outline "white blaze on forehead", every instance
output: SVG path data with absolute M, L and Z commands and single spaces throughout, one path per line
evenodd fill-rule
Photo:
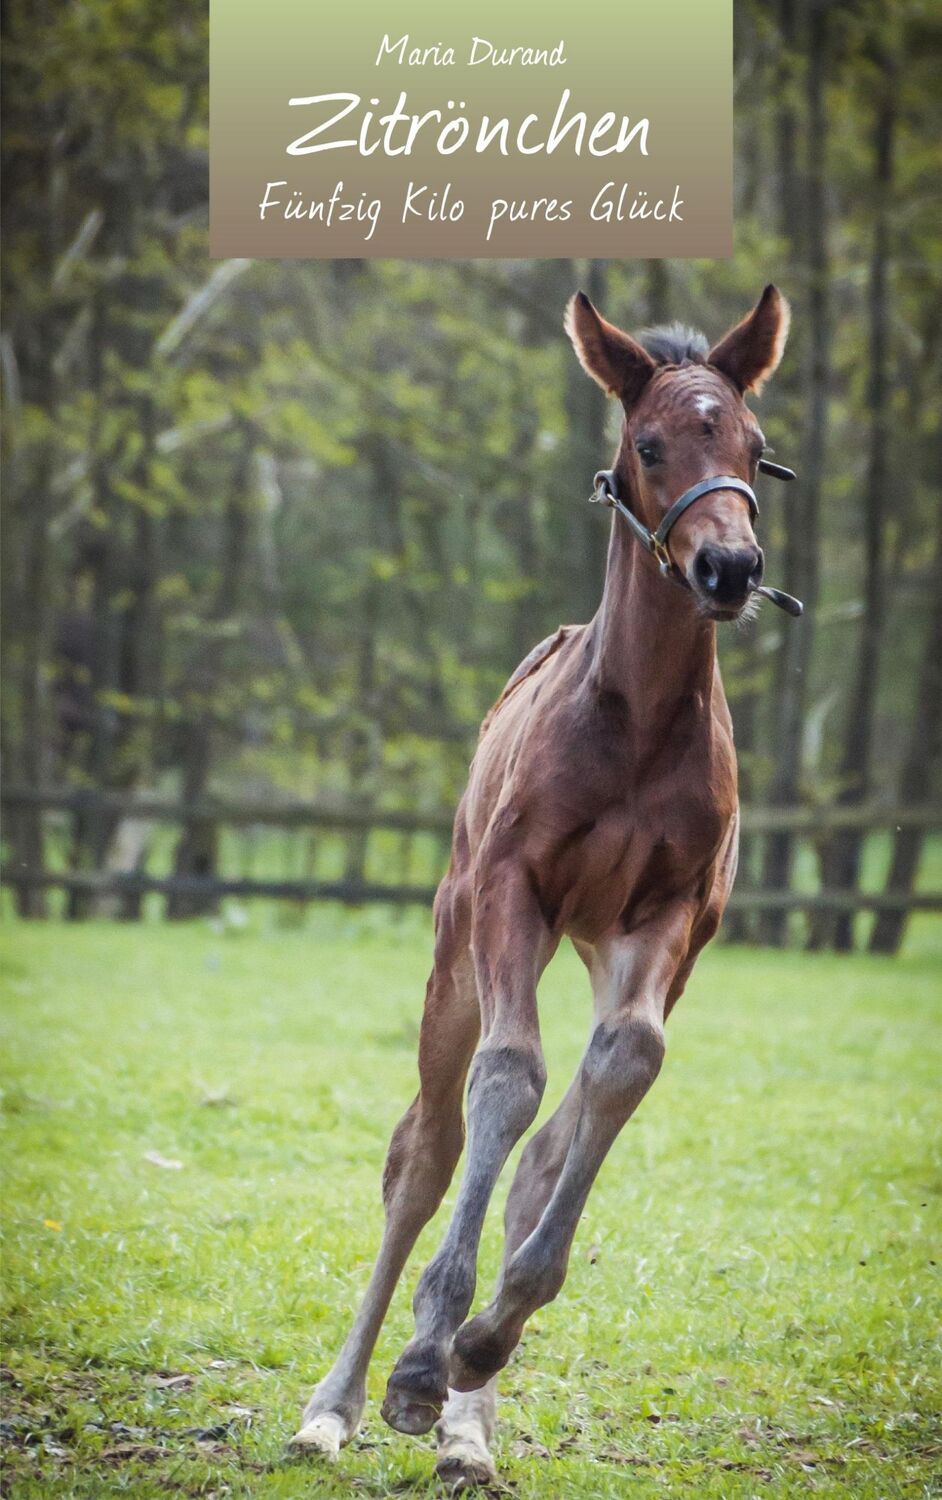
M 717 413 L 719 409 L 719 403 L 713 398 L 704 394 L 701 394 L 695 397 L 694 403 L 697 410 L 700 415 L 705 418 L 711 417 Z

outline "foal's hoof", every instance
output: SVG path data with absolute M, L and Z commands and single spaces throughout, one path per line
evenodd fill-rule
M 412 1353 L 407 1349 L 397 1363 L 389 1379 L 381 1413 L 388 1425 L 404 1434 L 417 1436 L 429 1432 L 440 1416 L 447 1394 L 445 1361 L 440 1354 Z
M 448 1386 L 459 1392 L 471 1392 L 481 1388 L 508 1363 L 518 1339 L 509 1340 L 488 1327 L 482 1313 L 458 1329 L 452 1344 L 448 1375 Z
M 492 1458 L 488 1451 L 479 1444 L 464 1438 L 447 1439 L 440 1447 L 435 1467 L 436 1475 L 452 1494 L 480 1487 L 488 1488 L 497 1485 L 497 1472 Z
M 325 1411 L 306 1421 L 299 1431 L 290 1439 L 289 1447 L 295 1451 L 304 1450 L 334 1459 L 343 1445 L 349 1441 L 352 1435 L 348 1430 L 348 1424 L 342 1416 L 335 1412 Z
M 381 1409 L 381 1415 L 388 1425 L 401 1433 L 412 1436 L 422 1435 L 430 1431 L 437 1421 L 442 1409 L 442 1402 L 433 1402 L 422 1395 L 405 1390 L 388 1390 Z

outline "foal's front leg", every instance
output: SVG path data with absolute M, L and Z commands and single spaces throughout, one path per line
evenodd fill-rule
M 564 1283 L 573 1237 L 594 1180 L 611 1145 L 656 1078 L 664 1055 L 663 1023 L 668 1000 L 688 946 L 694 911 L 688 906 L 673 908 L 635 934 L 614 937 L 597 946 L 592 971 L 598 1020 L 578 1073 L 578 1114 L 568 1151 L 553 1192 L 534 1229 L 506 1262 L 494 1300 L 457 1333 L 453 1342 L 448 1381 L 456 1391 L 477 1390 L 507 1363 L 532 1312 L 556 1296 Z
M 452 1219 L 439 1249 L 421 1277 L 414 1299 L 415 1335 L 402 1354 L 389 1379 L 382 1415 L 396 1429 L 413 1435 L 429 1431 L 440 1414 L 447 1392 L 448 1357 L 452 1336 L 467 1315 L 475 1291 L 477 1253 L 486 1210 L 496 1182 L 509 1153 L 537 1114 L 545 1084 L 545 1070 L 540 1043 L 536 999 L 537 980 L 555 947 L 523 869 L 503 863 L 479 879 L 472 925 L 472 942 L 482 1023 L 482 1040 L 471 1066 L 467 1108 L 467 1143 L 465 1168 Z
M 467 1071 L 480 1032 L 480 1015 L 470 951 L 470 905 L 461 880 L 450 874 L 443 883 L 436 906 L 436 961 L 429 981 L 419 1043 L 420 1092 L 393 1132 L 382 1179 L 386 1222 L 381 1247 L 359 1312 L 334 1365 L 312 1393 L 293 1443 L 302 1448 L 334 1455 L 356 1432 L 366 1400 L 366 1377 L 369 1360 L 396 1283 L 420 1231 L 435 1212 L 449 1184 L 463 1144 L 462 1099 Z

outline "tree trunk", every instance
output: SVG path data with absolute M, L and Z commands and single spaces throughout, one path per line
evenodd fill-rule
M 218 866 L 218 827 L 210 817 L 190 816 L 186 821 L 174 853 L 173 874 L 178 877 L 210 878 L 216 875 Z M 188 727 L 181 793 L 185 804 L 191 807 L 205 795 L 212 763 L 212 743 L 209 723 L 204 719 Z M 168 920 L 178 920 L 211 913 L 218 909 L 218 900 L 211 894 L 191 894 L 176 892 L 168 895 L 165 914 Z
M 15 559 L 22 571 L 21 579 L 7 581 L 12 588 L 12 650 L 9 654 L 18 670 L 15 675 L 18 691 L 18 721 L 12 761 L 16 780 L 37 792 L 43 783 L 43 750 L 45 730 L 42 671 L 48 614 L 49 572 L 49 546 L 47 528 L 48 463 L 40 460 L 34 493 L 22 496 L 21 517 L 6 545 L 12 555 L 10 572 Z M 44 865 L 42 810 L 38 805 L 18 807 L 10 818 L 11 867 L 27 872 L 42 872 Z M 16 910 L 22 918 L 43 918 L 46 914 L 46 893 L 42 887 L 25 884 L 16 888 Z
M 875 172 L 874 230 L 869 279 L 868 395 L 869 439 L 864 495 L 864 532 L 865 548 L 864 607 L 839 769 L 840 787 L 837 801 L 843 806 L 863 803 L 871 790 L 879 662 L 886 614 L 884 545 L 889 486 L 890 457 L 894 426 L 890 410 L 890 311 L 888 294 L 897 89 L 897 72 L 893 58 L 884 53 L 879 58 L 881 77 L 877 92 L 874 138 Z M 854 889 L 858 884 L 864 834 L 848 830 L 835 835 L 822 860 L 823 885 L 840 889 Z M 853 947 L 854 917 L 848 912 L 823 920 L 814 936 L 820 944 L 831 942 L 837 951 L 848 951 Z
M 777 757 L 769 794 L 774 805 L 793 806 L 800 798 L 803 732 L 818 592 L 819 517 L 827 432 L 831 344 L 826 186 L 827 132 L 825 85 L 829 60 L 828 8 L 825 0 L 810 0 L 806 93 L 807 101 L 806 262 L 809 290 L 807 312 L 810 340 L 806 385 L 808 413 L 802 446 L 802 475 L 789 502 L 785 555 L 786 586 L 805 601 L 805 614 L 800 624 L 786 628 L 780 657 L 776 697 L 778 708 L 775 738 Z M 770 890 L 787 890 L 791 880 L 795 843 L 791 833 L 781 832 L 768 836 L 763 867 L 763 885 Z M 770 910 L 759 921 L 763 941 L 780 946 L 787 937 L 787 914 Z M 793 191 L 783 182 L 783 205 L 787 205 Z M 785 0 L 782 13 L 791 19 L 791 2 Z M 779 143 L 783 160 L 786 145 Z M 794 35 L 785 38 L 793 47 Z
M 4 388 L 4 436 L 5 491 L 9 489 L 10 519 L 3 550 L 3 635 L 4 679 L 14 687 L 14 704 L 6 703 L 3 718 L 4 772 L 36 791 L 42 785 L 47 731 L 43 674 L 50 625 L 51 565 L 48 525 L 52 509 L 50 490 L 55 457 L 52 441 L 60 393 L 49 353 L 58 339 L 57 308 L 45 297 L 35 325 L 17 346 L 11 331 L 9 360 L 4 362 L 4 373 L 19 389 Z M 43 206 L 31 257 L 44 287 L 50 285 L 60 245 L 61 226 L 56 216 L 54 185 L 62 167 L 63 143 L 51 105 L 37 97 L 34 107 L 32 156 L 35 162 L 34 200 Z M 5 830 L 13 868 L 32 872 L 43 871 L 45 850 L 41 807 L 26 805 L 12 811 Z M 41 918 L 47 914 L 46 894 L 42 886 L 25 884 L 16 888 L 16 910 L 22 918 Z M 41 438 L 25 439 L 16 429 L 20 402 L 40 410 L 48 426 Z M 51 7 L 37 7 L 41 25 L 51 25 Z M 15 317 L 8 324 L 15 331 Z
M 97 512 L 106 524 L 88 530 L 87 553 L 93 584 L 92 724 L 85 773 L 95 789 L 127 791 L 149 779 L 150 749 L 146 736 L 135 733 L 135 717 L 115 705 L 147 696 L 153 684 L 152 664 L 160 652 L 159 617 L 155 602 L 158 578 L 157 521 L 146 508 L 154 458 L 157 420 L 154 395 L 149 380 L 155 333 L 142 323 L 135 309 L 157 304 L 163 289 L 159 274 L 134 263 L 141 211 L 137 185 L 116 189 L 106 220 L 113 225 L 111 247 L 128 265 L 111 285 L 96 291 L 92 315 L 91 382 L 95 395 L 92 476 Z M 93 807 L 75 820 L 72 859 L 74 867 L 102 871 L 110 865 L 114 841 L 119 839 L 118 819 Z M 115 902 L 78 891 L 71 893 L 68 910 L 71 918 L 114 913 Z M 126 477 L 146 501 L 133 516 L 117 486 Z M 104 414 L 121 419 L 120 437 L 108 434 Z M 137 914 L 137 897 L 123 898 L 125 916 Z
M 549 571 L 546 586 L 547 612 L 543 620 L 549 630 L 561 622 L 589 620 L 596 610 L 601 591 L 609 532 L 596 510 L 587 503 L 591 494 L 593 474 L 610 460 L 606 447 L 606 399 L 600 388 L 586 378 L 575 357 L 566 351 L 563 365 L 565 428 L 558 452 L 555 480 L 549 499 L 547 533 Z M 606 311 L 607 263 L 599 260 L 588 260 L 582 273 L 572 260 L 535 261 L 533 306 L 557 308 L 560 324 L 564 304 L 581 283 L 592 301 Z
M 217 632 L 213 632 L 201 653 L 182 696 L 185 704 L 189 698 L 189 716 L 184 728 L 184 750 L 182 768 L 182 799 L 191 806 L 206 796 L 213 760 L 213 735 L 214 699 L 224 664 L 225 647 Z M 247 499 L 252 453 L 251 434 L 245 433 L 236 464 L 232 490 L 224 516 L 221 575 L 217 594 L 209 620 L 216 627 L 234 615 L 239 603 L 245 577 L 250 532 Z M 175 848 L 173 874 L 185 877 L 209 877 L 216 874 L 218 865 L 218 827 L 213 819 L 202 816 L 189 817 Z M 214 911 L 219 905 L 214 895 L 191 895 L 178 893 L 167 896 L 166 918 L 180 919 Z
M 647 262 L 645 275 L 646 285 L 646 315 L 649 325 L 659 325 L 667 322 L 670 317 L 670 282 L 669 263 L 661 259 L 652 259 Z
M 124 615 L 118 674 L 122 694 L 154 713 L 161 699 L 162 657 L 162 620 L 156 592 L 160 574 L 160 531 L 157 519 L 145 506 L 140 508 L 134 522 L 133 543 L 127 569 L 131 598 Z M 145 871 L 153 829 L 140 819 L 133 817 L 117 821 L 110 829 L 103 864 L 107 871 L 129 873 Z M 156 721 L 148 735 L 138 733 L 122 737 L 120 770 L 111 783 L 124 791 L 139 791 L 153 784 Z M 154 452 L 156 416 L 153 398 L 145 390 L 136 399 L 142 444 L 133 479 L 143 491 L 148 487 Z M 142 905 L 141 894 L 123 894 L 118 898 L 98 898 L 93 909 L 96 916 L 118 916 L 123 920 L 140 920 Z
M 774 95 L 777 102 L 775 121 L 775 152 L 781 229 L 785 238 L 794 246 L 797 242 L 804 217 L 798 168 L 798 112 L 796 104 L 797 92 L 795 73 L 800 47 L 797 7 L 799 0 L 778 0 L 777 16 L 780 41 L 778 74 Z
M 350 805 L 359 811 L 368 811 L 374 801 L 377 758 L 377 737 L 382 735 L 377 699 L 376 644 L 382 625 L 382 585 L 373 568 L 371 556 L 369 570 L 356 621 L 357 689 L 353 710 L 354 718 L 345 741 Z M 368 507 L 368 535 L 373 552 L 403 552 L 400 517 L 401 480 L 392 448 L 381 431 L 370 434 L 363 448 L 371 464 L 370 503 Z M 352 829 L 345 837 L 344 881 L 356 885 L 365 882 L 369 837 L 368 829 Z M 395 528 L 390 536 L 388 526 Z
M 942 733 L 942 500 L 937 500 L 937 533 L 934 563 L 929 580 L 930 611 L 916 693 L 909 743 L 900 780 L 899 797 L 903 806 L 918 805 L 931 797 L 940 756 Z M 912 891 L 925 838 L 922 830 L 903 828 L 896 833 L 886 887 L 887 891 Z M 868 947 L 872 953 L 893 954 L 898 952 L 904 937 L 909 913 L 888 911 L 877 914 Z
M 89 547 L 92 581 L 93 650 L 91 657 L 91 721 L 84 774 L 92 787 L 101 792 L 111 788 L 119 719 L 112 697 L 120 691 L 121 642 L 124 610 L 118 603 L 124 592 L 117 531 L 116 505 L 108 476 L 109 461 L 101 454 L 93 465 L 96 507 L 105 522 Z M 116 825 L 116 818 L 92 801 L 76 813 L 73 824 L 70 864 L 76 871 L 101 871 L 105 864 L 108 847 Z M 72 890 L 69 895 L 67 909 L 68 920 L 84 920 L 94 913 L 97 897 L 86 891 Z

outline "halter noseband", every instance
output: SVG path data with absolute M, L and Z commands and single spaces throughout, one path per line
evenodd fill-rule
M 758 501 L 753 489 L 747 482 L 734 476 L 722 475 L 705 479 L 687 489 L 671 505 L 654 531 L 645 526 L 619 497 L 615 470 L 600 470 L 594 477 L 595 491 L 590 501 L 611 507 L 619 512 L 642 547 L 657 559 L 661 574 L 689 587 L 686 579 L 675 568 L 668 549 L 668 538 L 676 522 L 698 500 L 707 494 L 718 490 L 735 491 L 747 499 L 751 522 L 755 521 L 759 513 Z M 753 591 L 761 595 L 794 617 L 802 615 L 803 607 L 800 601 L 782 591 L 764 586 L 756 586 Z M 796 477 L 794 471 L 761 458 L 758 465 L 760 470 L 782 480 L 791 480 Z

